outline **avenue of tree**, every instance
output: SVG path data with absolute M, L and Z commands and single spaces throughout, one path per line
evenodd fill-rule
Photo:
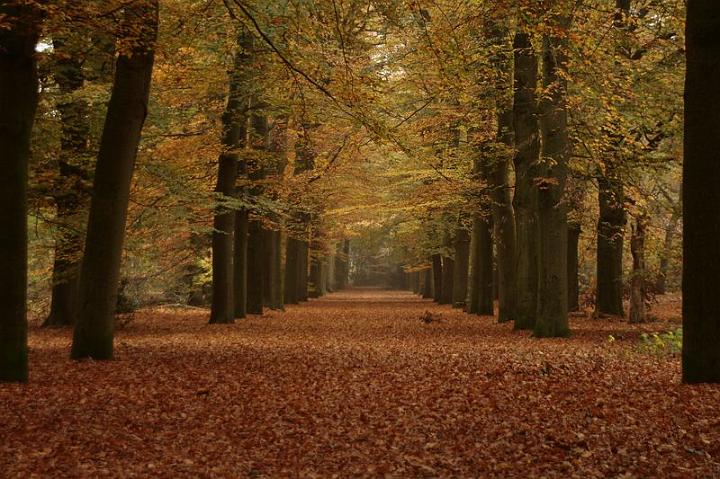
M 210 306 L 209 323 L 224 323 L 321 296 L 356 283 L 404 288 L 475 315 L 493 315 L 538 338 L 571 336 L 569 313 L 590 307 L 598 319 L 625 315 L 631 323 L 647 321 L 650 296 L 683 290 L 683 382 L 720 382 L 720 249 L 720 152 L 714 142 L 720 135 L 720 5 L 713 0 L 579 0 L 529 1 L 321 0 L 289 2 L 162 0 L 59 2 L 0 0 L 0 381 L 28 381 L 27 323 L 35 305 L 47 297 L 44 326 L 73 327 L 72 358 L 112 359 L 116 313 L 142 302 L 171 300 Z

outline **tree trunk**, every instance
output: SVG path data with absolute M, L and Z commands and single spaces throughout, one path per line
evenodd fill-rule
M 470 251 L 470 238 L 468 232 L 461 225 L 456 229 L 455 246 L 455 259 L 453 273 L 453 282 L 452 305 L 455 308 L 464 308 L 467 300 L 468 284 L 469 257 Z
M 77 40 L 60 35 L 53 39 L 54 51 L 56 55 L 54 75 L 64 99 L 58 105 L 62 123 L 61 147 L 58 164 L 58 178 L 52 191 L 57 210 L 57 220 L 60 226 L 55 241 L 55 249 L 50 313 L 42 326 L 69 326 L 74 322 L 77 314 L 77 300 L 84 225 L 85 208 L 88 197 L 84 183 L 90 177 L 86 164 L 89 156 L 88 143 L 90 136 L 90 126 L 87 116 L 87 102 L 76 94 L 84 85 L 83 60 L 84 50 Z
M 660 259 L 659 271 L 655 289 L 657 294 L 665 294 L 667 291 L 667 279 L 669 271 L 669 263 L 672 251 L 675 236 L 681 216 L 681 208 L 679 207 L 673 211 L 669 222 L 665 229 L 665 235 L 662 249 Z
M 646 217 L 639 215 L 632 229 L 631 246 L 631 250 L 633 261 L 633 267 L 631 283 L 630 323 L 641 323 L 646 321 L 647 317 L 645 297 L 646 299 L 645 277 L 646 273 L 645 254 L 645 235 L 647 223 Z
M 513 118 L 513 107 L 510 93 L 512 88 L 512 55 L 507 40 L 509 31 L 503 26 L 497 30 L 495 43 L 498 48 L 493 60 L 496 70 L 496 86 L 497 132 L 496 137 L 499 144 L 507 148 L 500 151 L 484 170 L 485 177 L 490 188 L 492 219 L 496 257 L 496 280 L 492 283 L 497 296 L 499 306 L 498 321 L 505 322 L 515 319 L 514 311 L 516 300 L 516 238 L 515 215 L 512 200 L 509 177 L 509 164 L 514 143 Z M 482 314 L 487 314 L 488 310 L 485 304 Z
M 514 204 L 516 224 L 516 288 L 515 329 L 533 329 L 537 312 L 538 263 L 537 254 L 537 224 L 536 219 L 537 201 L 535 184 L 536 165 L 539 160 L 539 127 L 536 95 L 538 71 L 537 59 L 528 32 L 516 32 L 513 45 L 514 51 L 514 89 L 513 122 L 516 150 L 513 160 L 516 174 Z
M 433 274 L 431 268 L 428 268 L 423 271 L 423 286 L 422 297 L 425 299 L 433 299 Z
M 310 266 L 308 290 L 309 296 L 311 298 L 318 298 L 322 296 L 321 288 L 322 274 L 322 270 L 321 257 L 319 252 L 314 248 L 310 255 Z
M 246 262 L 242 258 L 247 256 L 246 238 L 234 238 L 235 229 L 247 232 L 247 212 L 237 212 L 220 204 L 215 211 L 212 239 L 212 301 L 210 319 L 211 324 L 223 324 L 232 323 L 236 317 L 241 318 L 245 316 L 247 295 L 246 287 L 247 274 L 240 269 L 246 267 Z M 246 165 L 238 163 L 238 153 L 246 146 L 247 126 L 247 98 L 243 93 L 243 78 L 246 73 L 250 59 L 249 54 L 252 44 L 252 38 L 247 31 L 243 29 L 238 40 L 238 48 L 233 69 L 229 79 L 229 91 L 227 105 L 222 118 L 223 124 L 222 152 L 219 157 L 217 183 L 215 191 L 226 201 L 236 196 L 236 182 L 239 171 L 246 175 Z M 246 222 L 236 226 L 236 219 Z M 233 251 L 235 245 L 241 249 L 236 252 Z M 235 261 L 241 261 L 236 266 Z M 235 286 L 235 280 L 240 282 Z
M 309 270 L 308 266 L 309 258 L 309 244 L 307 240 L 299 240 L 299 268 L 297 272 L 298 276 L 298 290 L 297 295 L 300 302 L 307 301 L 309 296 L 309 286 L 308 282 L 309 278 Z
M 6 28 L 0 30 L 0 110 L 3 116 L 0 122 L 0 176 L 0 263 L 0 361 L 0 382 L 24 382 L 28 381 L 26 300 L 27 296 L 27 190 L 28 166 L 31 133 L 38 101 L 38 77 L 35 56 L 35 46 L 39 36 L 40 14 L 31 7 L 25 5 L 14 7 L 1 4 L 0 15 Z
M 113 359 L 114 316 L 130 188 L 141 132 L 147 113 L 158 21 L 158 0 L 142 0 L 126 6 L 124 27 L 127 37 L 133 36 L 131 51 L 121 52 L 117 59 L 115 78 L 99 149 L 80 280 L 78 316 L 74 331 L 71 358 Z
M 263 276 L 266 265 L 264 253 L 265 233 L 262 227 L 261 221 L 256 219 L 250 219 L 248 229 L 248 246 L 247 255 L 248 259 L 247 278 L 247 314 L 262 314 L 264 302 L 263 299 Z
M 471 248 L 471 262 L 472 260 L 468 313 L 480 315 L 494 315 L 493 284 L 492 233 L 492 224 L 485 215 L 476 215 L 473 221 Z
M 247 291 L 248 279 L 247 275 L 248 265 L 248 244 L 249 224 L 248 211 L 244 209 L 236 212 L 235 217 L 234 246 L 233 256 L 234 254 L 233 266 L 234 272 L 233 276 L 234 300 L 234 317 L 237 319 L 246 317 L 247 311 Z
M 579 223 L 575 222 L 568 223 L 568 244 L 567 251 L 568 283 L 568 311 L 579 311 L 579 263 L 578 259 L 579 255 L 579 239 L 581 231 L 581 227 Z
M 543 85 L 546 93 L 540 104 L 540 120 L 542 140 L 542 151 L 541 180 L 537 181 L 538 227 L 538 286 L 537 315 L 533 333 L 535 337 L 563 337 L 569 335 L 568 316 L 567 242 L 568 234 L 566 205 L 563 200 L 568 167 L 569 145 L 567 128 L 566 93 L 567 30 L 569 18 L 557 18 L 558 36 L 545 35 L 543 39 Z
M 442 279 L 443 275 L 442 264 L 442 256 L 436 253 L 432 255 L 432 266 L 433 288 L 433 298 L 436 303 L 442 304 Z
M 442 292 L 440 304 L 452 304 L 453 295 L 454 265 L 454 260 L 451 258 L 446 256 L 442 258 Z
M 682 361 L 683 383 L 720 382 L 720 280 L 720 250 L 717 245 L 720 228 L 720 155 L 716 140 L 720 137 L 720 69 L 717 62 L 720 56 L 720 4 L 715 0 L 688 0 L 687 5 L 686 28 L 686 66 L 684 122 L 683 205 L 684 212 L 683 245 L 683 344 Z
M 596 314 L 624 315 L 623 304 L 623 285 L 622 268 L 625 216 L 622 182 L 612 174 L 605 174 L 598 179 L 599 187 L 599 215 L 597 231 L 597 279 Z
M 284 302 L 287 304 L 297 304 L 299 300 L 298 295 L 299 286 L 298 284 L 299 278 L 300 244 L 298 240 L 292 237 L 288 237 L 286 241 L 286 256 L 284 280 Z

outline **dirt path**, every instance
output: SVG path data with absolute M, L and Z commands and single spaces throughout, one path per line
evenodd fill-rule
M 486 317 L 472 317 L 403 292 L 353 290 L 260 317 L 256 316 L 225 326 L 207 326 L 208 311 L 161 309 L 139 313 L 116 337 L 117 359 L 111 362 L 73 362 L 68 359 L 70 331 L 31 329 L 31 382 L 28 386 L 0 385 L 0 477 L 162 477 L 720 477 L 720 386 L 679 386 L 679 359 L 636 353 L 630 339 L 607 341 L 610 332 L 621 338 L 634 338 L 639 332 L 624 323 L 572 319 L 573 338 L 538 341 Z M 428 311 L 440 320 L 426 325 L 419 317 Z

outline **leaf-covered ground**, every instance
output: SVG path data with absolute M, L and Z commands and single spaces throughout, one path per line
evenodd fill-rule
M 225 326 L 207 326 L 207 310 L 160 309 L 139 313 L 117 335 L 115 362 L 69 361 L 70 331 L 30 329 L 31 383 L 25 386 L 0 384 L 0 477 L 585 477 L 720 477 L 720 386 L 680 386 L 678 358 L 636 352 L 638 329 L 618 320 L 572 319 L 572 339 L 536 340 L 488 317 L 472 317 L 401 292 L 354 290 Z M 419 319 L 428 310 L 440 320 L 427 324 Z M 664 322 L 643 326 L 645 330 L 662 329 Z

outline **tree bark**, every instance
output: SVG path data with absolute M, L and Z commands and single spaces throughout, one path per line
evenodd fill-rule
M 665 294 L 667 291 L 667 280 L 669 272 L 670 260 L 674 243 L 675 236 L 682 213 L 681 201 L 673 210 L 669 221 L 665 229 L 665 235 L 663 243 L 663 247 L 661 252 L 658 277 L 656 283 L 655 289 L 657 294 Z
M 470 237 L 466 229 L 459 225 L 456 231 L 455 240 L 455 258 L 453 272 L 453 281 L 452 304 L 453 308 L 464 308 L 467 300 L 470 245 Z
M 563 337 L 569 335 L 567 277 L 567 215 L 564 193 L 567 174 L 569 151 L 569 142 L 567 128 L 566 94 L 567 30 L 570 20 L 566 17 L 557 17 L 556 22 L 558 32 L 552 35 L 546 34 L 543 39 L 543 85 L 546 93 L 540 104 L 540 121 L 542 140 L 542 154 L 541 177 L 537 182 L 538 223 L 538 281 L 537 316 L 533 333 L 535 337 Z
M 234 238 L 236 230 L 241 234 L 247 231 L 247 211 L 236 211 L 221 204 L 215 210 L 212 240 L 212 303 L 209 323 L 230 324 L 234 319 L 244 317 L 246 312 L 247 284 L 246 263 L 244 259 L 247 255 L 247 237 Z M 218 173 L 215 191 L 226 201 L 235 197 L 238 173 L 246 174 L 246 165 L 238 163 L 239 153 L 246 145 L 247 129 L 247 97 L 242 90 L 244 77 L 251 59 L 249 53 L 252 47 L 252 37 L 244 28 L 238 39 L 238 47 L 233 68 L 229 80 L 229 91 L 227 105 L 222 118 L 223 126 L 222 151 L 218 161 Z M 242 222 L 236 225 L 236 220 Z M 234 247 L 240 248 L 234 252 Z
M 454 260 L 450 257 L 444 256 L 442 259 L 442 294 L 440 304 L 452 304 L 453 294 L 454 289 L 453 285 L 454 275 Z
M 437 253 L 432 255 L 432 265 L 433 287 L 433 298 L 436 303 L 442 304 L 442 279 L 443 275 L 442 266 L 442 256 Z
M 720 228 L 720 155 L 716 140 L 720 137 L 720 36 L 720 4 L 715 0 L 688 0 L 686 22 L 686 68 L 684 122 L 683 205 L 684 214 L 683 243 L 683 332 L 682 377 L 684 383 L 720 383 L 720 280 L 720 250 L 717 245 Z
M 266 265 L 264 248 L 265 238 L 265 232 L 262 227 L 262 222 L 258 219 L 250 219 L 248 229 L 248 244 L 247 255 L 248 259 L 247 266 L 247 314 L 262 314 L 264 305 L 263 294 L 263 276 Z
M 619 179 L 612 174 L 607 172 L 598 179 L 599 187 L 599 215 L 597 231 L 597 279 L 596 314 L 624 315 L 623 304 L 623 273 L 622 269 L 625 217 L 623 186 Z
M 487 217 L 480 214 L 473 219 L 473 225 L 471 245 L 471 272 L 468 313 L 480 315 L 494 315 L 493 285 L 492 230 L 492 224 Z
M 298 283 L 299 279 L 299 264 L 300 244 L 298 240 L 292 237 L 288 236 L 286 243 L 286 256 L 284 282 L 284 302 L 287 304 L 296 304 L 299 302 L 298 293 L 299 287 Z
M 131 51 L 121 51 L 117 59 L 115 78 L 99 149 L 80 280 L 78 317 L 75 325 L 71 354 L 71 358 L 113 359 L 114 316 L 131 181 L 143 126 L 147 113 L 158 21 L 158 0 L 141 0 L 125 7 L 125 37 L 133 39 Z
M 27 320 L 26 316 L 27 282 L 27 185 L 31 135 L 38 99 L 38 79 L 35 50 L 40 28 L 40 13 L 29 6 L 9 6 L 4 2 L 0 7 L 0 16 L 4 18 L 5 29 L 0 29 L 0 126 L 0 191 L 0 285 L 0 382 L 26 382 L 28 378 Z
M 247 276 L 248 264 L 248 246 L 249 224 L 248 212 L 245 208 L 235 213 L 234 247 L 233 256 L 233 284 L 234 292 L 233 296 L 234 310 L 234 318 L 238 319 L 246 317 L 247 311 L 247 290 L 248 280 Z
M 568 225 L 568 244 L 567 251 L 568 283 L 568 311 L 579 311 L 579 239 L 581 232 L 581 227 L 579 223 L 571 221 Z
M 538 277 L 537 267 L 537 197 L 535 185 L 536 165 L 539 160 L 540 145 L 536 90 L 537 92 L 538 63 L 528 32 L 518 31 L 514 39 L 514 87 L 513 126 L 515 137 L 515 154 L 513 159 L 516 178 L 513 204 L 515 209 L 516 229 L 516 288 L 515 329 L 534 329 L 537 311 Z
M 433 274 L 431 268 L 428 268 L 423 271 L 423 284 L 422 297 L 425 299 L 433 299 Z
M 645 237 L 647 222 L 646 216 L 639 215 L 632 229 L 631 246 L 631 250 L 633 261 L 633 267 L 631 283 L 630 317 L 629 323 L 641 323 L 646 321 L 647 317 L 646 304 L 645 300 L 646 296 L 645 280 L 646 274 L 645 251 Z

